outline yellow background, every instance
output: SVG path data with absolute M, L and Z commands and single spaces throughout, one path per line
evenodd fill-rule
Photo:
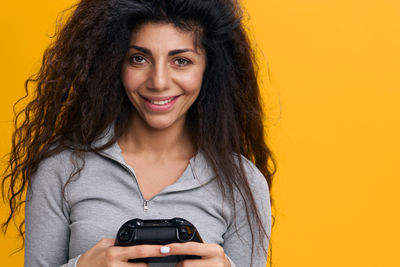
M 244 3 L 250 18 L 249 27 L 259 50 L 266 109 L 269 115 L 268 119 L 270 142 L 278 160 L 279 168 L 273 189 L 277 219 L 273 232 L 273 261 L 275 267 L 379 267 L 400 266 L 398 254 L 400 238 L 399 192 L 400 186 L 399 156 L 400 116 L 400 2 L 396 0 L 248 0 Z M 41 55 L 49 40 L 48 36 L 54 32 L 54 23 L 60 11 L 75 2 L 70 0 L 48 0 L 26 1 L 3 1 L 0 13 L 0 78 L 1 83 L 0 96 L 0 155 L 7 153 L 10 147 L 12 104 L 24 94 L 23 81 L 40 66 Z M 23 253 L 8 255 L 19 246 L 15 231 L 10 231 L 7 237 L 0 237 L 0 266 L 22 266 Z M 0 211 L 3 219 L 7 211 L 2 204 Z

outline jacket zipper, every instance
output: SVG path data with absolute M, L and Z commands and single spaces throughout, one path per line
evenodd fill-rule
M 144 199 L 144 197 L 141 191 L 135 175 L 130 169 L 128 166 L 126 166 L 122 163 L 116 160 L 108 155 L 104 153 L 99 153 L 106 157 L 110 159 L 119 164 L 131 174 L 134 178 L 134 180 L 136 184 L 141 197 L 143 200 L 143 210 L 146 211 L 149 209 L 149 204 L 150 200 L 148 200 Z
M 146 212 L 149 208 L 149 200 L 144 200 L 143 205 L 144 212 L 145 210 Z

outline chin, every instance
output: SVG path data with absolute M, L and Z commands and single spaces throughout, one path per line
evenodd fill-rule
M 162 130 L 160 129 L 166 129 L 170 127 L 174 124 L 175 121 L 165 120 L 150 120 L 146 121 L 147 124 L 150 128 Z

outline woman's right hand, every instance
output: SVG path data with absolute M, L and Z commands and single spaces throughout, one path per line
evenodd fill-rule
M 128 260 L 130 259 L 152 257 L 161 257 L 166 255 L 160 252 L 161 245 L 144 245 L 130 246 L 124 247 L 114 246 L 115 239 L 111 238 L 107 238 L 101 240 L 94 246 L 81 255 L 77 263 L 76 267 L 94 267 L 92 266 L 101 267 L 146 267 L 149 265 L 146 263 L 129 263 Z

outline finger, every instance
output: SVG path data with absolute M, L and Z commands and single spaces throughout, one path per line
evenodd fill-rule
M 173 243 L 166 245 L 166 246 L 170 248 L 170 252 L 167 254 L 172 255 L 194 255 L 201 256 L 204 258 L 218 257 L 222 257 L 225 256 L 224 250 L 223 249 L 220 245 L 216 244 L 203 243 L 193 242 L 189 242 L 185 243 Z
M 153 257 L 162 257 L 168 255 L 166 254 L 162 254 L 160 248 L 161 250 L 162 245 L 138 245 L 134 246 L 130 246 L 124 247 L 115 246 L 109 249 L 108 253 L 110 258 L 119 259 L 123 261 L 127 261 L 130 259 L 144 258 Z
M 207 260 L 193 259 L 191 260 L 185 260 L 178 262 L 179 263 L 175 266 L 177 267 L 194 266 L 198 267 L 203 266 L 207 267 L 211 266 L 209 262 Z
M 123 263 L 118 263 L 118 267 L 148 267 L 150 266 L 146 263 L 135 263 L 121 262 Z
M 115 242 L 115 238 L 105 238 L 101 240 L 97 243 L 97 246 L 102 247 L 110 247 L 114 246 Z
M 118 267 L 148 267 L 150 266 L 146 263 L 134 263 L 124 262 L 120 262 L 122 263 L 118 263 Z
M 207 259 L 186 259 L 182 261 L 181 261 L 175 266 L 178 267 L 183 267 L 194 266 L 199 267 L 224 266 L 229 267 L 231 266 L 230 262 L 226 259 L 216 258 L 209 258 Z

